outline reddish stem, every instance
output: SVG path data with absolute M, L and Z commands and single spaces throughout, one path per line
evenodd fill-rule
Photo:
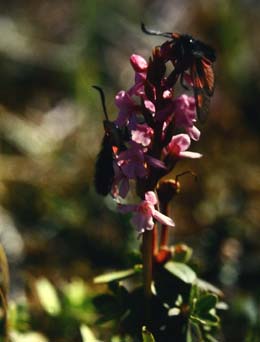
M 150 301 L 152 294 L 151 287 L 152 281 L 152 277 L 153 255 L 153 231 L 150 231 L 146 230 L 143 235 L 143 268 L 144 284 L 145 306 L 145 325 L 150 328 Z
M 169 230 L 168 226 L 164 225 L 163 224 L 161 234 L 160 245 L 160 249 L 168 245 L 169 235 Z
M 158 228 L 156 222 L 153 229 L 153 234 L 152 249 L 153 253 L 152 254 L 153 256 L 157 254 L 158 252 Z
M 163 247 L 168 246 L 169 234 L 169 229 L 167 225 L 162 225 L 161 237 L 160 242 L 160 248 L 158 249 L 165 248 Z M 163 203 L 161 203 L 161 211 L 164 215 L 169 216 L 169 206 L 167 202 L 167 204 Z

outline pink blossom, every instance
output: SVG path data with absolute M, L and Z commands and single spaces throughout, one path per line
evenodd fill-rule
M 163 98 L 166 99 L 171 99 L 173 95 L 172 93 L 173 92 L 169 90 L 165 90 L 163 93 Z
M 198 128 L 194 126 L 196 119 L 196 108 L 195 101 L 194 97 L 188 96 L 185 94 L 180 96 L 174 100 L 168 102 L 161 110 L 157 112 L 155 116 L 157 121 L 161 122 L 164 121 L 167 125 L 171 120 L 173 114 L 174 116 L 174 121 L 176 129 L 184 129 L 190 137 L 194 140 L 199 140 L 200 136 L 200 132 Z M 170 100 L 170 95 L 168 92 L 166 95 Z
M 154 114 L 156 109 L 155 110 L 155 106 L 153 102 L 147 99 L 146 100 L 144 96 L 143 95 L 144 99 L 144 105 L 146 109 L 147 109 Z
M 131 132 L 132 134 L 132 140 L 139 144 L 140 144 L 145 147 L 150 145 L 151 141 L 152 138 L 154 133 L 153 129 L 146 124 L 137 124 L 134 131 L 133 129 Z
M 145 156 L 145 160 L 147 163 L 148 164 L 153 167 L 157 168 L 161 168 L 166 169 L 166 167 L 164 163 L 164 162 L 161 161 L 147 154 Z
M 144 148 L 139 144 L 133 141 L 129 142 L 130 148 L 120 153 L 118 156 L 117 162 L 123 173 L 126 176 L 130 179 L 141 178 L 147 176 L 148 172 L 148 165 L 157 168 L 166 168 L 163 162 L 147 154 L 147 148 Z
M 119 109 L 119 113 L 117 119 L 116 118 L 115 123 L 118 127 L 122 127 L 130 121 L 134 121 L 135 119 L 135 112 L 137 111 L 138 107 L 130 96 L 127 91 L 121 90 L 123 91 L 118 92 L 116 96 L 115 97 L 115 103 Z
M 171 141 L 168 145 L 164 150 L 164 154 L 167 155 L 171 155 L 179 158 L 180 157 L 195 158 L 199 158 L 203 156 L 199 153 L 194 152 L 186 151 L 190 146 L 191 142 L 189 135 L 185 134 L 179 134 L 172 137 Z
M 136 227 L 139 233 L 143 233 L 147 230 L 152 230 L 154 226 L 154 219 L 167 226 L 174 227 L 175 225 L 172 219 L 156 210 L 155 207 L 158 201 L 154 192 L 153 191 L 149 191 L 145 193 L 145 199 L 138 205 L 125 205 L 119 204 L 119 209 L 122 213 L 133 212 L 132 222 Z
M 184 94 L 175 99 L 173 103 L 174 105 L 174 118 L 175 126 L 178 128 L 182 128 L 186 130 L 186 131 L 193 140 L 199 140 L 200 135 L 200 131 L 193 125 L 196 121 L 196 108 L 195 101 L 194 97 L 188 96 Z
M 145 177 L 147 174 L 147 166 L 145 163 L 144 151 L 140 145 L 133 142 L 133 143 L 130 144 L 130 148 L 120 153 L 118 157 L 118 164 L 122 171 L 124 175 L 128 177 L 129 179 L 133 179 L 138 177 L 141 178 Z
M 135 83 L 128 91 L 128 92 L 132 97 L 132 95 L 143 96 L 145 95 L 144 90 L 144 85 L 146 78 L 148 65 L 145 59 L 141 56 L 134 54 L 130 57 L 130 61 L 132 66 L 135 71 Z
M 145 59 L 141 56 L 136 54 L 132 54 L 130 58 L 130 61 L 133 68 L 136 72 L 146 72 L 148 67 L 148 65 Z
M 186 131 L 191 138 L 192 139 L 195 141 L 198 141 L 200 137 L 200 130 L 195 126 L 191 126 L 193 127 L 186 128 Z

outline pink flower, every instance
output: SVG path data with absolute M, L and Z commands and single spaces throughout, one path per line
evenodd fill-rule
M 136 72 L 146 72 L 148 67 L 148 65 L 145 59 L 141 56 L 136 54 L 132 54 L 130 58 L 130 61 L 133 68 Z
M 199 153 L 194 152 L 186 151 L 190 146 L 191 142 L 189 135 L 185 134 L 179 134 L 172 137 L 171 141 L 168 145 L 164 150 L 164 155 L 169 155 L 180 158 L 182 157 L 193 158 L 199 158 L 203 156 Z
M 156 210 L 155 206 L 158 202 L 155 194 L 152 190 L 145 193 L 145 199 L 138 205 L 125 205 L 119 204 L 118 209 L 123 213 L 133 212 L 132 222 L 136 227 L 139 233 L 143 233 L 147 230 L 152 230 L 154 226 L 154 219 L 167 226 L 174 227 L 175 225 L 172 219 Z
M 146 109 L 147 109 L 154 115 L 156 108 L 155 110 L 155 106 L 153 102 L 147 99 L 145 99 L 145 96 L 143 96 L 144 100 L 144 105 Z
M 139 144 L 138 144 L 133 141 L 129 142 L 130 148 L 122 152 L 118 156 L 117 163 L 124 175 L 130 179 L 142 178 L 148 175 L 148 165 L 157 168 L 166 168 L 163 162 L 153 157 L 146 154 L 148 148 L 144 148 Z
M 115 103 L 119 109 L 119 113 L 117 119 L 116 118 L 115 123 L 118 127 L 122 127 L 125 125 L 130 121 L 132 122 L 135 121 L 135 113 L 138 109 L 138 107 L 130 96 L 127 91 L 121 90 L 123 91 L 118 92 L 116 96 L 115 97 Z
M 152 138 L 154 133 L 153 129 L 146 124 L 137 124 L 134 131 L 133 129 L 131 132 L 132 134 L 132 140 L 139 144 L 140 144 L 145 147 L 150 145 L 151 141 Z
M 167 103 L 161 110 L 157 112 L 155 116 L 157 121 L 162 122 L 163 120 L 166 124 L 166 127 L 170 123 L 172 119 L 172 115 L 174 115 L 174 124 L 177 129 L 184 129 L 193 140 L 199 140 L 200 136 L 200 132 L 198 128 L 193 125 L 196 121 L 196 108 L 195 101 L 194 97 L 190 97 L 185 94 L 180 96 L 174 100 Z M 170 99 L 170 94 L 167 93 L 169 97 L 167 98 Z
M 133 142 L 130 144 L 130 148 L 122 152 L 118 155 L 118 159 L 117 161 L 118 165 L 121 169 L 124 175 L 128 177 L 129 179 L 133 179 L 138 177 L 141 178 L 145 177 L 147 174 L 147 166 L 145 163 L 144 151 L 140 145 Z
M 130 57 L 130 61 L 132 66 L 135 71 L 135 83 L 127 92 L 131 95 L 144 96 L 144 85 L 146 78 L 148 65 L 145 59 L 138 55 L 134 54 Z
M 194 97 L 188 96 L 185 94 L 178 97 L 178 98 L 174 100 L 174 120 L 176 128 L 182 128 L 186 130 L 186 131 L 193 140 L 199 140 L 200 135 L 200 131 L 193 125 L 196 121 L 196 108 L 195 101 Z
M 191 138 L 192 139 L 196 141 L 198 141 L 200 137 L 200 130 L 195 126 L 191 126 L 193 127 L 186 128 L 186 131 Z

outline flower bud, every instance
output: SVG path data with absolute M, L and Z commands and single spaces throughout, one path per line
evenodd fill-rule
M 167 205 L 178 192 L 179 194 L 180 188 L 180 183 L 177 181 L 173 179 L 168 179 L 170 180 L 164 180 L 160 182 L 157 188 L 157 192 L 160 203 L 163 203 Z

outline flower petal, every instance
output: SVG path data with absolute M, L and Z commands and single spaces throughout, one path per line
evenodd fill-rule
M 149 191 L 145 193 L 145 199 L 146 201 L 151 203 L 152 205 L 156 205 L 158 201 L 156 195 L 153 191 Z
M 190 137 L 186 134 L 179 134 L 174 136 L 173 136 L 170 143 L 169 142 L 168 148 L 169 152 L 174 154 L 177 155 L 186 150 L 189 148 L 191 142 Z
M 130 58 L 130 61 L 133 68 L 136 72 L 142 72 L 147 70 L 148 65 L 145 59 L 141 56 L 136 54 L 132 54 Z
M 171 218 L 163 214 L 156 210 L 154 210 L 154 212 L 153 216 L 157 221 L 161 222 L 161 223 L 174 228 L 175 224 Z
M 145 108 L 149 110 L 153 113 L 155 113 L 155 105 L 149 100 L 144 100 L 144 104 Z
M 196 141 L 198 141 L 200 137 L 200 131 L 197 127 L 193 126 L 191 128 L 187 128 L 186 130 L 189 135 L 191 138 L 192 139 Z
M 155 158 L 148 155 L 147 156 L 146 154 L 145 159 L 148 163 L 150 165 L 157 168 L 161 168 L 166 169 L 166 167 L 164 163 L 164 162 L 161 161 Z
M 201 158 L 203 155 L 199 153 L 195 152 L 187 151 L 183 151 L 185 152 L 180 152 L 179 155 L 181 157 L 196 159 L 197 158 Z

